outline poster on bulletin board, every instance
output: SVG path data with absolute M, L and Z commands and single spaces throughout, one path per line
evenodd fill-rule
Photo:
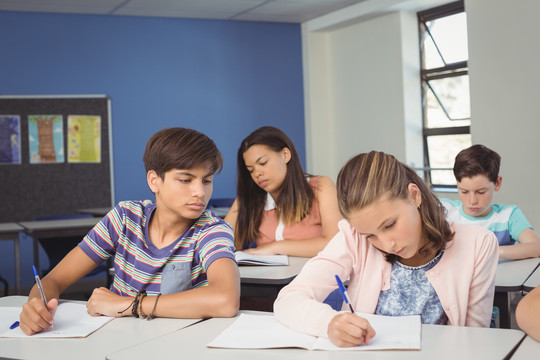
M 21 161 L 20 156 L 20 117 L 16 115 L 0 115 L 0 164 L 20 164 Z
M 39 217 L 77 213 L 79 209 L 113 207 L 114 194 L 112 154 L 111 99 L 105 95 L 68 95 L 66 96 L 0 96 L 0 184 L 0 199 L 9 206 L 0 206 L 0 222 L 31 221 Z

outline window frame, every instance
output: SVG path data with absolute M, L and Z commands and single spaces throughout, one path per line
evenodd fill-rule
M 460 0 L 452 3 L 423 11 L 417 13 L 419 30 L 420 73 L 422 104 L 422 130 L 424 162 L 423 172 L 425 181 L 433 187 L 441 189 L 457 189 L 457 185 L 439 184 L 433 184 L 431 170 L 452 170 L 452 168 L 435 168 L 430 166 L 429 155 L 428 138 L 432 136 L 470 134 L 470 125 L 464 126 L 430 128 L 427 127 L 427 94 L 430 89 L 429 80 L 440 79 L 468 75 L 468 60 L 447 64 L 433 39 L 433 43 L 441 56 L 442 61 L 445 62 L 445 66 L 429 69 L 425 69 L 424 48 L 424 44 L 425 36 L 430 36 L 429 29 L 425 26 L 426 22 L 435 20 L 460 13 L 465 12 L 464 1 Z M 445 108 L 439 100 L 435 91 L 431 90 L 445 113 L 448 115 Z

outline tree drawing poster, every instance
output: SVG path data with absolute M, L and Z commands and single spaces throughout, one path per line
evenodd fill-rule
M 0 164 L 21 164 L 20 131 L 20 117 L 16 115 L 0 115 Z
M 67 131 L 68 133 L 68 162 L 73 163 L 101 163 L 101 116 L 68 115 L 68 121 Z
M 62 115 L 28 115 L 28 122 L 29 152 L 30 163 L 34 164 L 43 163 L 64 163 L 63 120 Z

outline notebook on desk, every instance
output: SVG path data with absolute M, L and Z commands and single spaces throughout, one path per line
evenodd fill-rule
M 265 255 L 251 254 L 241 251 L 236 251 L 235 254 L 236 260 L 239 265 L 288 265 L 289 263 L 287 255 Z
M 54 318 L 54 324 L 52 329 L 48 329 L 31 336 L 37 338 L 82 338 L 89 335 L 115 318 L 111 317 L 102 316 L 92 317 L 87 312 L 86 303 L 79 303 L 63 302 L 58 305 Z M 21 307 L 0 307 L 0 324 L 5 322 L 6 324 L 11 321 L 18 320 L 18 315 L 22 311 Z M 25 337 L 29 337 L 18 327 L 8 330 L 0 334 L 0 337 L 14 338 Z M 4 329 L 9 329 L 5 325 Z
M 311 336 L 291 330 L 277 321 L 273 315 L 260 315 L 240 314 L 238 318 L 207 346 L 213 348 L 258 349 L 287 348 L 301 348 L 309 350 L 398 350 L 421 350 L 421 321 L 419 315 L 394 317 L 357 313 L 357 315 L 364 317 L 368 320 L 376 332 L 376 336 L 371 339 L 370 344 L 356 347 L 343 348 L 335 345 L 325 338 Z

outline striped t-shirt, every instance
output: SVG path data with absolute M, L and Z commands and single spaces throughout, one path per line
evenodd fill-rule
M 121 202 L 113 209 L 88 233 L 79 246 L 90 258 L 98 264 L 114 255 L 115 278 L 111 286 L 112 291 L 123 296 L 134 296 L 139 290 L 144 289 L 150 294 L 170 294 L 207 285 L 206 271 L 214 260 L 225 257 L 235 261 L 233 233 L 230 225 L 210 211 L 204 211 L 198 219 L 174 242 L 166 247 L 159 249 L 150 241 L 148 233 L 148 223 L 156 206 L 151 200 L 129 201 Z
M 491 204 L 492 208 L 489 214 L 484 217 L 471 217 L 464 212 L 462 202 L 458 200 L 440 199 L 447 211 L 447 220 L 460 224 L 471 224 L 483 227 L 493 232 L 496 236 L 500 245 L 512 245 L 516 243 L 521 232 L 524 230 L 532 227 L 520 209 L 514 205 L 509 205 Z

